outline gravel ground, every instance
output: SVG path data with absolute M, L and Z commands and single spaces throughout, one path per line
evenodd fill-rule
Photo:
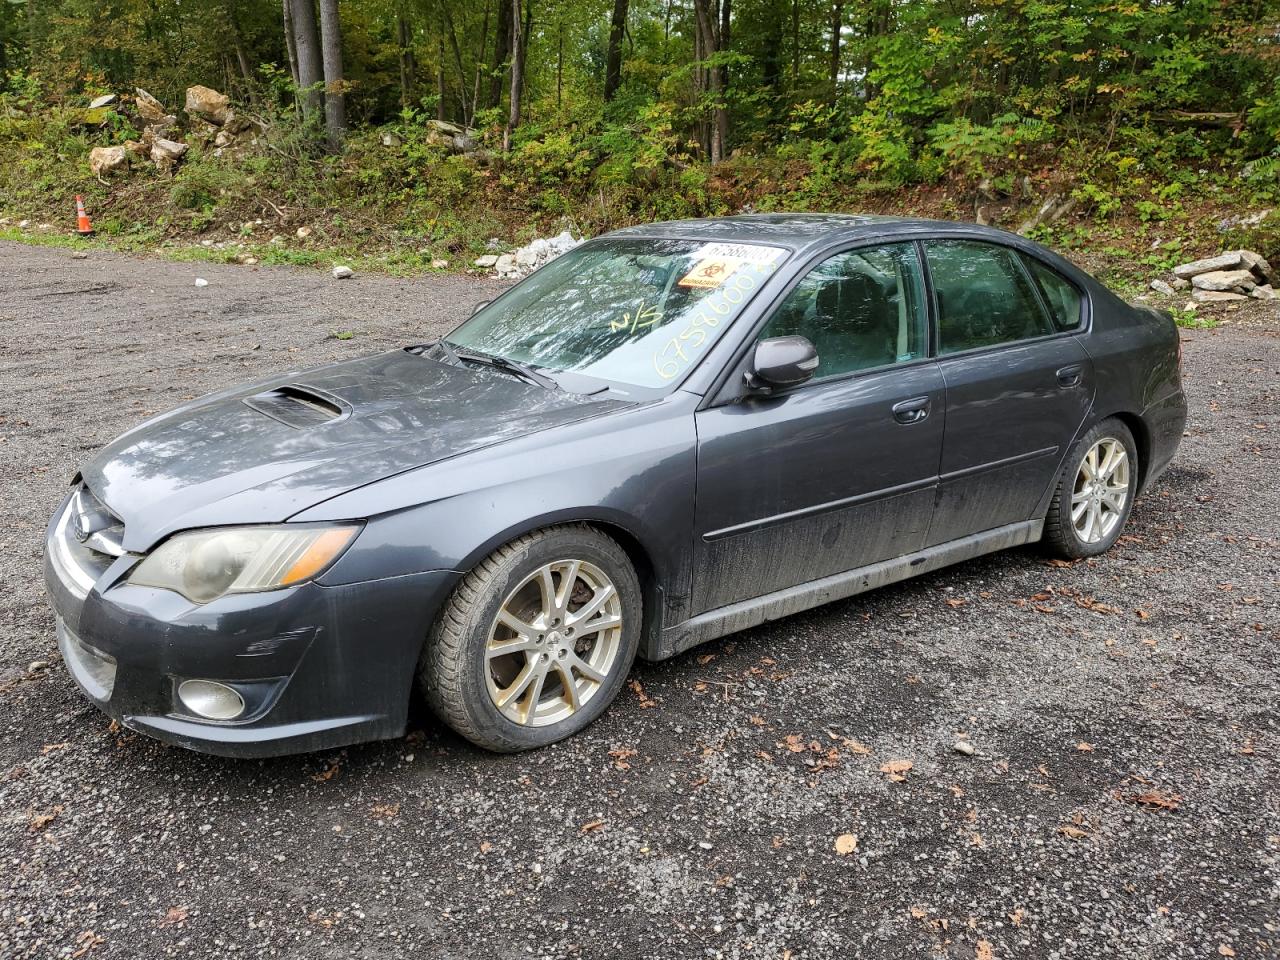
M 197 756 L 114 728 L 78 694 L 58 661 L 40 574 L 43 527 L 79 460 L 140 418 L 227 383 L 427 338 L 496 286 L 453 276 L 412 281 L 152 261 L 0 244 L 0 582 L 0 952 L 0 957 L 418 957 L 1049 958 L 1280 957 L 1280 668 L 1274 648 L 1280 626 L 1279 327 L 1254 325 L 1183 334 L 1192 417 L 1177 464 L 1138 504 L 1129 533 L 1107 557 L 1066 567 L 1014 550 L 728 638 L 663 664 L 641 664 L 616 706 L 583 736 L 535 754 L 502 757 L 480 753 L 421 715 L 406 739 L 308 756 L 250 763 Z

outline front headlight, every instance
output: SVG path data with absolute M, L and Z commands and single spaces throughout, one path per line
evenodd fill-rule
M 227 594 L 259 592 L 297 584 L 313 578 L 329 567 L 342 553 L 360 530 L 356 525 L 324 527 L 271 526 L 209 529 L 176 534 L 144 558 L 128 577 L 130 583 L 175 591 L 193 602 L 204 604 Z

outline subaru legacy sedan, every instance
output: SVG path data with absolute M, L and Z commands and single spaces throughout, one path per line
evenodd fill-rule
M 1001 549 L 1036 541 L 1061 558 L 1095 557 L 1116 543 L 1138 496 L 1171 462 L 1185 423 L 1178 334 L 1169 315 L 1127 304 L 1066 260 L 1023 238 L 974 225 L 860 216 L 769 215 L 658 224 L 613 232 L 565 254 L 485 305 L 439 341 L 281 376 L 203 398 L 134 427 L 82 466 L 48 528 L 45 570 L 62 657 L 84 694 L 127 727 L 192 749 L 236 756 L 280 755 L 402 735 L 415 689 L 443 722 L 479 746 L 503 752 L 543 746 L 585 728 L 616 698 L 636 657 L 657 661 L 726 634 Z

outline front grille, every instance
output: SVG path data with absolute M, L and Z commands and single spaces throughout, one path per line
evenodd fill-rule
M 82 485 L 73 496 L 69 505 L 71 516 L 70 531 L 76 540 L 82 543 L 91 552 L 107 558 L 107 562 L 126 553 L 123 546 L 124 523 L 93 495 L 86 485 Z
M 48 546 L 51 561 L 68 589 L 83 599 L 116 558 L 126 553 L 123 547 L 124 525 L 84 486 L 80 486 L 68 501 L 56 525 Z

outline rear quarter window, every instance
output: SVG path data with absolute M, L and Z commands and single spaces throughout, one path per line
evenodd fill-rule
M 1024 256 L 1023 259 L 1040 288 L 1050 312 L 1053 323 L 1057 330 L 1063 332 L 1078 328 L 1082 321 L 1082 295 L 1078 288 L 1056 271 L 1032 257 Z

